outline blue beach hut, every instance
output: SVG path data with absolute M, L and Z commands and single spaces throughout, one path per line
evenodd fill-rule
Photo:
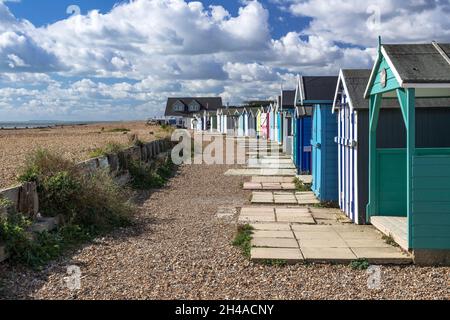
M 332 112 L 332 108 L 338 77 L 336 76 L 300 76 L 299 93 L 300 100 L 299 107 L 304 108 L 310 107 L 312 110 L 312 135 L 311 139 L 312 153 L 312 171 L 313 181 L 312 190 L 321 202 L 338 201 L 338 149 L 334 141 L 337 134 L 337 122 L 336 117 Z

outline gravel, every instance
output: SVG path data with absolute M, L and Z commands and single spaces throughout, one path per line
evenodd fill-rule
M 108 237 L 100 239 L 74 253 L 60 259 L 41 272 L 36 272 L 3 264 L 0 268 L 2 293 L 7 298 L 34 299 L 449 299 L 450 268 L 424 268 L 413 266 L 381 266 L 381 283 L 375 290 L 368 287 L 369 275 L 367 271 L 354 270 L 344 265 L 317 265 L 269 266 L 251 263 L 231 243 L 236 230 L 235 221 L 217 218 L 216 214 L 219 207 L 238 207 L 248 203 L 250 193 L 242 190 L 242 184 L 246 179 L 239 177 L 227 177 L 222 174 L 232 166 L 182 166 L 166 188 L 148 195 L 136 219 L 136 226 L 120 230 Z M 67 289 L 64 279 L 68 265 L 78 265 L 82 271 L 81 290 L 73 291 Z
M 128 135 L 121 132 L 108 132 L 117 128 L 129 129 L 131 134 L 136 134 L 143 141 L 152 141 L 157 139 L 164 134 L 159 127 L 153 126 L 147 126 L 145 122 L 115 122 L 113 123 L 104 123 L 84 125 L 66 125 L 68 126 L 40 129 L 0 130 L 0 189 L 9 187 L 17 184 L 17 177 L 18 172 L 23 165 L 26 158 L 29 153 L 38 148 L 45 148 L 60 153 L 66 158 L 77 162 L 87 159 L 92 151 L 105 145 L 110 142 L 115 142 L 123 144 L 129 144 Z

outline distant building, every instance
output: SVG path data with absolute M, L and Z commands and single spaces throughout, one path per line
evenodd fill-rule
M 182 119 L 184 128 L 202 130 L 208 130 L 210 125 L 210 115 L 222 107 L 222 97 L 186 97 L 184 98 L 172 97 L 167 100 L 165 115 L 167 117 L 173 117 L 178 119 Z

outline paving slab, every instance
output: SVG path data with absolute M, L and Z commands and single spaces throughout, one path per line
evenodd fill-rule
M 298 240 L 301 248 L 348 248 L 347 244 L 344 240 L 333 238 L 326 239 L 322 238 L 319 238 L 315 239 L 300 239 Z
M 295 169 L 230 169 L 224 173 L 227 176 L 286 176 L 293 177 L 295 174 Z
M 324 233 L 322 232 L 333 234 L 337 234 L 332 227 L 333 226 L 323 225 L 316 225 L 312 226 L 308 225 L 293 225 L 292 228 L 295 231 L 302 232 Z
M 251 182 L 260 183 L 292 183 L 294 178 L 290 177 L 270 176 L 265 177 L 263 176 L 262 176 L 255 176 L 251 178 Z
M 290 231 L 291 229 L 290 225 L 286 223 L 254 223 L 250 225 L 254 228 L 254 230 L 273 231 Z
M 348 263 L 352 261 L 357 259 L 357 256 L 348 248 L 318 248 L 304 247 L 300 247 L 305 259 L 310 262 L 335 263 Z
M 276 213 L 279 214 L 291 214 L 296 215 L 311 216 L 309 209 L 310 208 L 305 208 L 300 207 L 296 208 L 275 208 Z
M 256 215 L 246 216 L 240 215 L 238 221 L 243 223 L 262 222 L 276 222 L 275 216 L 273 214 L 272 216 L 266 215 Z
M 353 248 L 386 248 L 393 247 L 380 239 L 345 239 L 344 241 L 347 243 L 348 247 Z
M 274 260 L 283 260 L 289 263 L 296 263 L 303 262 L 304 260 L 303 256 L 300 249 L 288 248 L 251 248 L 251 258 L 253 261 Z
M 286 222 L 300 224 L 312 224 L 310 225 L 316 224 L 315 220 L 310 216 L 306 217 L 302 215 L 280 214 L 277 214 L 276 217 L 276 221 L 279 222 Z
M 312 232 L 294 231 L 295 237 L 300 240 L 320 240 L 339 241 L 345 241 L 341 238 L 340 238 L 338 234 L 331 232 Z
M 265 190 L 282 190 L 282 185 L 279 183 L 262 183 L 262 189 Z
M 372 232 L 366 231 L 359 231 L 347 232 L 337 231 L 341 238 L 345 240 L 363 240 L 361 239 L 370 240 L 377 240 L 381 242 L 385 242 L 382 239 L 381 235 L 379 234 L 374 230 Z
M 294 239 L 294 235 L 292 231 L 285 231 L 279 230 L 281 231 L 276 231 L 270 230 L 272 231 L 259 230 L 257 230 L 253 232 L 253 238 L 290 238 Z
M 281 183 L 281 186 L 283 190 L 294 190 L 296 189 L 296 185 L 293 183 Z
M 412 263 L 412 257 L 403 252 L 398 248 L 393 247 L 383 248 L 376 248 L 370 247 L 368 248 L 351 248 L 351 249 L 359 259 L 367 259 L 370 263 L 377 264 L 408 264 Z
M 274 208 L 268 207 L 242 207 L 240 213 L 242 215 L 267 215 L 274 214 Z
M 262 190 L 263 188 L 262 184 L 260 183 L 246 182 L 245 184 L 244 182 L 243 189 L 246 190 Z
M 291 238 L 253 238 L 251 242 L 252 247 L 257 247 L 276 248 L 299 248 L 298 242 L 295 239 Z

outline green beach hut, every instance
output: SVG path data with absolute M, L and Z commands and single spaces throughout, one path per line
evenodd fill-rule
M 365 98 L 369 99 L 369 200 L 367 207 L 367 219 L 384 233 L 389 234 L 403 247 L 413 252 L 416 263 L 425 264 L 450 264 L 450 119 L 447 108 L 438 108 L 428 112 L 429 118 L 416 117 L 416 102 L 421 99 L 428 99 L 431 106 L 438 105 L 450 97 L 450 44 L 417 44 L 383 45 L 380 40 L 377 59 L 373 68 L 365 94 Z M 398 124 L 405 127 L 405 148 L 389 149 L 378 149 L 377 144 L 377 128 L 383 119 L 379 117 L 383 99 L 398 99 L 402 116 Z

